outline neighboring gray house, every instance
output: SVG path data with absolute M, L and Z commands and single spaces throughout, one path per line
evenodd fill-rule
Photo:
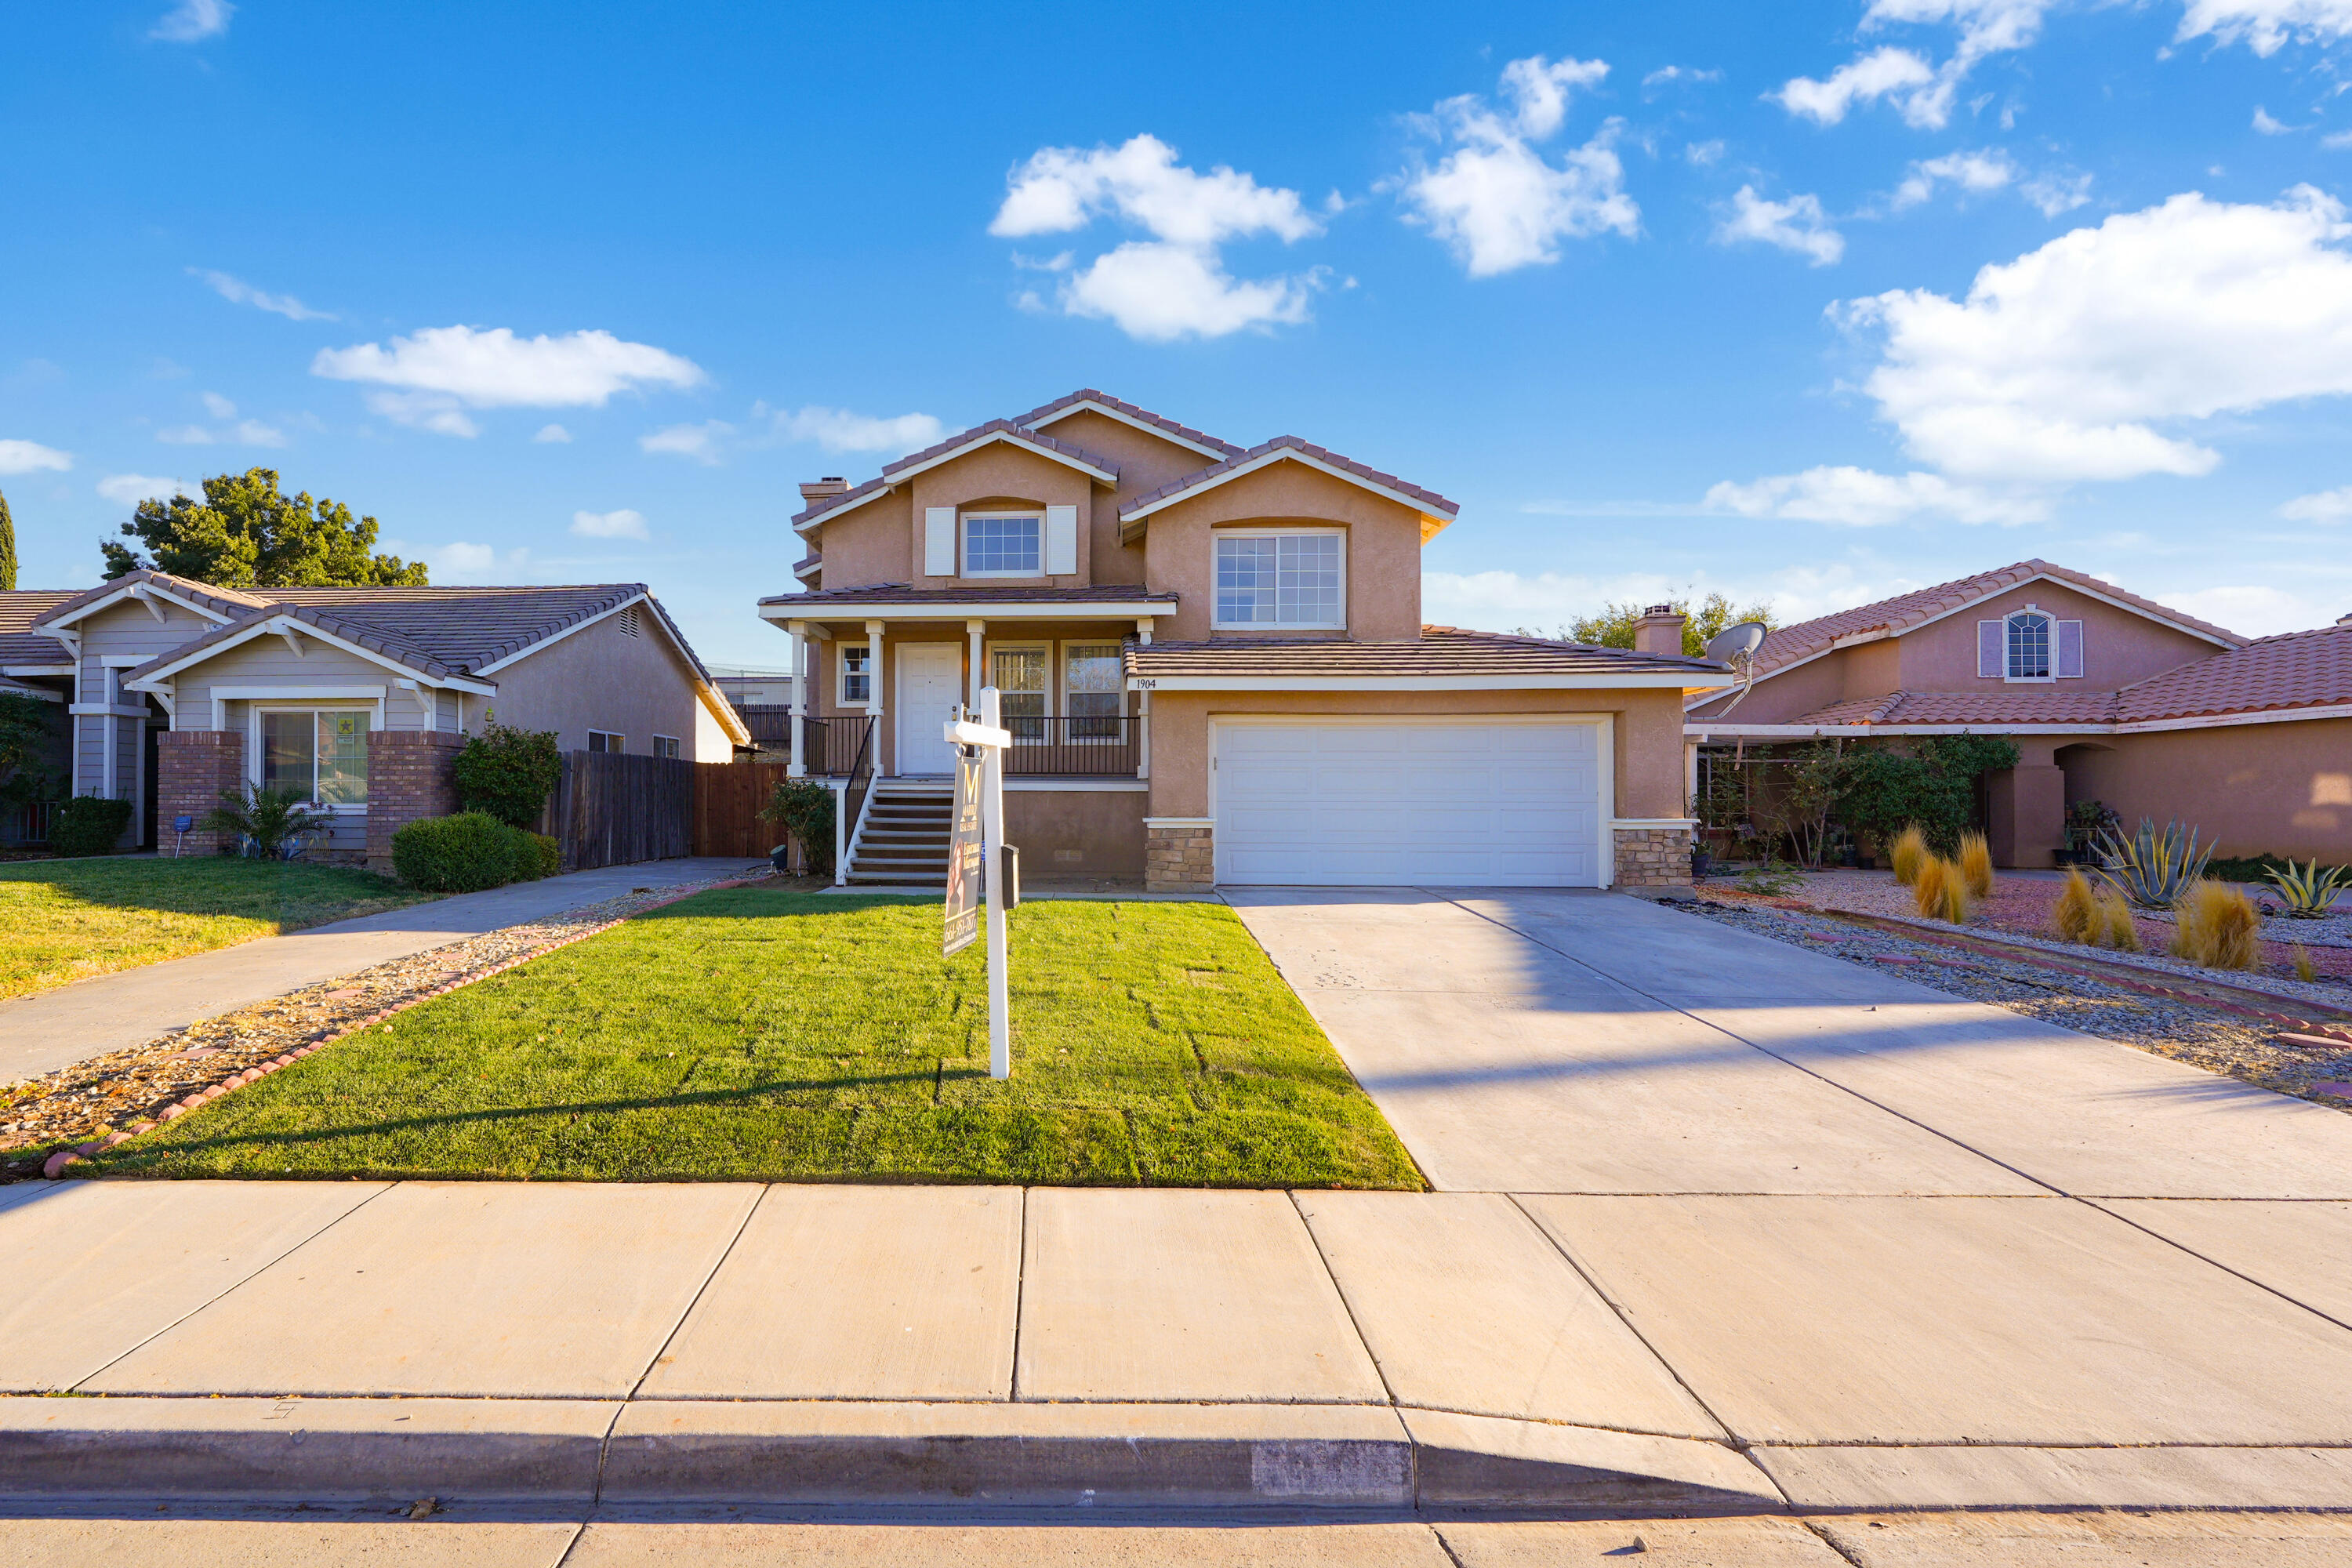
M 7 609 L 0 610 L 0 677 L 59 690 L 69 701 L 71 793 L 105 795 L 134 803 L 125 846 L 154 845 L 175 815 L 202 816 L 226 790 L 248 783 L 299 788 L 334 816 L 329 848 L 386 863 L 391 834 L 408 820 L 449 810 L 448 762 L 488 716 L 519 728 L 556 731 L 561 748 L 727 761 L 749 731 L 645 585 L 230 589 L 142 570 L 80 594 L 37 595 L 50 602 L 11 636 Z M 189 849 L 210 849 L 210 837 L 192 834 Z

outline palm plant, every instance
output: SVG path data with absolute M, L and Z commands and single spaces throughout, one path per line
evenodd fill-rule
M 2315 856 L 2306 867 L 2298 869 L 2290 859 L 2284 870 L 2275 867 L 2265 868 L 2265 874 L 2278 890 L 2285 904 L 2284 913 L 2293 918 L 2315 919 L 2327 915 L 2343 889 L 2349 884 L 2346 868 L 2332 867 L 2322 872 Z
M 291 788 L 273 789 L 249 784 L 241 790 L 223 791 L 220 805 L 205 816 L 201 825 L 205 830 L 236 834 L 252 847 L 249 852 L 262 858 L 279 858 L 302 837 L 324 827 L 329 814 L 308 806 L 302 791 Z
M 2160 833 L 2151 820 L 2144 817 L 2131 838 L 2111 830 L 2102 834 L 2098 847 L 2105 863 L 2099 874 L 2131 901 L 2144 908 L 2167 909 L 2200 879 L 2214 850 L 2210 844 L 2200 848 L 2198 830 L 2168 820 Z

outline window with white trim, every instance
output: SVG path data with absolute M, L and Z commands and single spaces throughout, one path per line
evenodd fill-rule
M 1065 682 L 1071 741 L 1116 741 L 1120 739 L 1125 703 L 1122 650 L 1118 643 L 1071 643 L 1065 648 Z
M 625 737 L 618 733 L 589 730 L 587 750 L 592 752 L 619 752 L 625 751 Z
M 1004 727 L 1018 740 L 1038 741 L 1045 739 L 1050 675 L 1050 652 L 1045 647 L 1000 647 L 991 649 L 992 679 L 1000 693 L 1000 713 Z
M 653 738 L 653 754 L 658 757 L 676 759 L 681 757 L 681 743 L 678 738 L 656 734 Z
M 1262 533 L 1218 532 L 1214 540 L 1214 626 L 1221 628 L 1271 627 L 1343 629 L 1345 626 L 1344 535 L 1337 531 L 1286 531 Z
M 844 705 L 871 703 L 871 652 L 869 647 L 862 645 L 842 645 L 839 651 L 838 701 Z
M 260 784 L 267 789 L 298 791 L 305 802 L 324 806 L 364 807 L 367 800 L 367 769 L 370 713 L 365 710 L 272 710 L 261 711 Z
M 2053 679 L 2053 618 L 2034 609 L 2012 613 L 2005 618 L 2004 644 L 2005 649 L 2004 674 L 2008 680 L 2044 680 Z
M 1000 515 L 980 513 L 964 518 L 964 577 L 1010 576 L 1034 577 L 1042 574 L 1042 517 L 1037 514 Z

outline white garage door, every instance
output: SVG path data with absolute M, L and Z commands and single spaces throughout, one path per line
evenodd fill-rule
M 1303 725 L 1215 722 L 1214 849 L 1218 879 L 1234 884 L 1598 886 L 1601 814 L 1599 726 L 1589 723 L 1447 723 L 1368 721 Z

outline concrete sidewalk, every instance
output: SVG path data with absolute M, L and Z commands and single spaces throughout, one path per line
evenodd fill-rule
M 625 894 L 633 889 L 719 878 L 757 863 L 730 858 L 689 858 L 585 871 L 435 901 L 94 977 L 34 995 L 0 1002 L 0 1084 L 41 1076 L 79 1060 L 121 1048 L 251 1003 L 401 957 Z

